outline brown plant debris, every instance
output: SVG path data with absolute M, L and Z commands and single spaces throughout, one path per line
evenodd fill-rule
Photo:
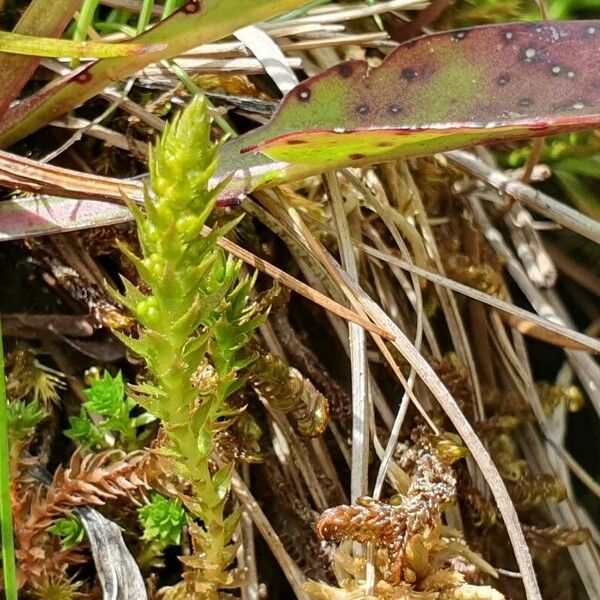
M 460 537 L 460 532 L 444 527 L 441 520 L 442 511 L 455 497 L 456 481 L 451 467 L 440 460 L 435 454 L 424 453 L 417 460 L 412 480 L 406 495 L 392 498 L 389 503 L 367 498 L 360 499 L 356 505 L 334 507 L 324 512 L 317 525 L 317 531 L 323 539 L 343 542 L 335 556 L 335 568 L 340 587 L 313 581 L 307 583 L 305 589 L 313 598 L 325 600 L 343 600 L 369 597 L 374 600 L 394 599 L 413 600 L 487 599 L 500 600 L 505 597 L 489 586 L 477 585 L 466 581 L 466 572 L 472 577 L 473 566 L 465 567 L 465 560 L 490 573 L 495 571 L 467 547 Z M 367 595 L 366 573 L 367 561 L 364 556 L 351 556 L 352 542 L 369 543 L 374 547 L 373 557 L 376 577 L 372 594 Z
M 75 507 L 87 505 L 103 505 L 108 501 L 123 497 L 135 503 L 137 497 L 149 488 L 145 480 L 139 476 L 138 469 L 147 456 L 143 451 L 124 456 L 120 451 L 109 451 L 99 454 L 89 454 L 84 457 L 78 452 L 74 453 L 67 468 L 58 467 L 49 488 L 45 488 L 42 483 L 26 480 L 16 482 L 12 495 L 19 584 L 42 582 L 52 575 L 62 575 L 69 564 L 80 562 L 82 556 L 70 550 L 57 549 L 57 538 L 48 534 L 47 529 L 57 517 L 66 514 Z
M 394 498 L 391 504 L 367 498 L 360 499 L 358 505 L 333 507 L 324 512 L 317 525 L 317 531 L 323 539 L 332 541 L 349 540 L 363 543 L 372 542 L 376 547 L 386 551 L 388 565 L 383 573 L 384 580 L 392 584 L 398 584 L 402 579 L 406 565 L 407 549 L 412 537 L 427 529 L 433 529 L 439 521 L 442 508 L 454 499 L 456 481 L 451 469 L 432 454 L 425 454 L 416 463 L 415 474 L 405 497 Z

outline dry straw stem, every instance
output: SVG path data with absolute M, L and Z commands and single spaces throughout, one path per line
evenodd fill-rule
M 509 196 L 566 228 L 570 229 L 595 242 L 600 244 L 600 223 L 522 182 L 511 179 L 499 170 L 489 166 L 472 154 L 461 150 L 457 150 L 444 153 L 451 162 L 505 195 Z
M 589 352 L 600 353 L 600 341 L 594 338 L 579 332 L 555 320 L 550 320 L 486 293 L 434 272 L 426 270 L 366 244 L 360 243 L 356 245 L 369 254 L 392 265 L 412 273 L 485 304 L 496 310 L 511 326 L 523 333 L 537 337 L 555 345 Z
M 565 324 L 553 306 L 531 282 L 521 265 L 512 252 L 506 245 L 499 231 L 491 224 L 479 202 L 470 198 L 471 209 L 487 240 L 501 258 L 506 262 L 507 268 L 512 277 L 531 303 L 535 310 L 549 321 L 553 321 L 560 325 L 565 326 Z M 567 349 L 565 351 L 587 392 L 596 411 L 600 416 L 600 393 L 597 387 L 597 382 L 600 378 L 600 369 L 590 356 L 581 352 Z
M 352 400 L 352 416 L 351 473 L 350 494 L 352 501 L 368 493 L 369 431 L 368 368 L 365 330 L 358 325 L 349 323 L 349 332 Z M 336 173 L 330 173 L 325 174 L 325 180 L 332 208 L 333 220 L 337 229 L 338 245 L 340 252 L 343 266 L 353 279 L 358 279 L 358 271 L 352 240 Z
M 303 586 L 306 579 L 295 562 L 287 552 L 263 511 L 254 498 L 246 485 L 238 474 L 234 472 L 232 476 L 232 488 L 237 498 L 250 516 L 276 558 L 298 599 L 305 600 L 309 598 L 305 592 Z
M 548 446 L 554 449 L 563 461 L 580 477 L 587 478 L 587 473 L 581 468 L 577 469 L 567 452 L 553 440 L 553 436 L 548 430 L 549 423 L 544 414 L 533 378 L 529 359 L 523 338 L 518 332 L 513 335 L 519 376 L 523 379 L 524 389 L 523 396 L 527 397 L 537 418 L 540 430 L 545 437 L 547 448 L 543 447 L 537 430 L 530 424 L 526 424 L 521 436 L 521 447 L 530 465 L 538 465 L 538 472 L 556 472 L 560 480 L 564 482 L 569 490 L 569 477 L 568 472 L 562 463 L 558 462 L 558 469 L 554 469 L 547 452 Z M 597 575 L 600 559 L 596 546 L 591 541 L 584 544 L 569 546 L 569 552 L 590 598 L 599 597 L 600 591 Z M 569 528 L 578 528 L 587 523 L 584 512 L 571 500 L 574 496 L 569 492 L 569 500 L 556 504 L 549 503 L 548 508 L 557 524 Z

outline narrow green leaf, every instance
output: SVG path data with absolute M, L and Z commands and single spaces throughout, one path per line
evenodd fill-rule
M 32 56 L 45 57 L 108 58 L 160 53 L 167 45 L 158 43 L 148 45 L 128 43 L 77 42 L 70 40 L 40 37 L 0 31 L 0 52 Z

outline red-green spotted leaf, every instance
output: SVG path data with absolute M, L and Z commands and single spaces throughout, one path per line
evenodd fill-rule
M 364 62 L 343 63 L 301 84 L 287 96 L 271 122 L 221 146 L 218 168 L 211 185 L 227 182 L 220 190 L 219 201 L 222 205 L 257 188 L 297 180 L 332 168 L 442 151 L 463 146 L 598 127 L 600 123 L 600 21 L 506 24 L 433 34 L 399 46 L 379 68 L 369 70 Z M 6 203 L 0 203 L 0 240 L 26 236 L 102 224 L 102 215 L 57 210 L 56 206 L 42 219 L 30 209 L 15 211 Z M 65 186 L 63 170 L 50 179 L 48 172 L 34 172 L 35 163 L 19 166 L 8 155 L 0 158 L 0 183 L 11 187 L 86 198 L 96 196 L 80 175 L 72 172 Z M 98 197 L 119 200 L 119 191 L 109 191 L 105 185 Z M 598 239 L 588 223 L 575 230 L 592 239 Z M 562 223 L 569 228 L 581 220 L 579 214 Z M 83 86 L 88 79 L 85 71 L 74 75 Z M 125 217 L 109 214 L 106 222 Z M 558 219 L 559 213 L 553 209 L 552 217 Z
M 284 100 L 272 121 L 236 143 L 241 152 L 260 152 L 277 161 L 330 168 L 426 154 L 479 144 L 535 137 L 600 126 L 600 21 L 575 21 L 502 24 L 431 34 L 401 45 L 376 69 L 361 61 L 342 63 L 300 84 Z

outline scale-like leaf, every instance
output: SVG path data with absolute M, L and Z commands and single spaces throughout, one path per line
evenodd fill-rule
M 366 164 L 395 158 L 428 154 L 471 145 L 535 137 L 600 126 L 600 21 L 575 21 L 502 24 L 431 34 L 401 45 L 376 69 L 361 61 L 342 63 L 300 84 L 285 98 L 272 121 L 234 143 L 239 152 L 261 152 L 273 160 L 317 166 L 321 170 L 342 166 Z

